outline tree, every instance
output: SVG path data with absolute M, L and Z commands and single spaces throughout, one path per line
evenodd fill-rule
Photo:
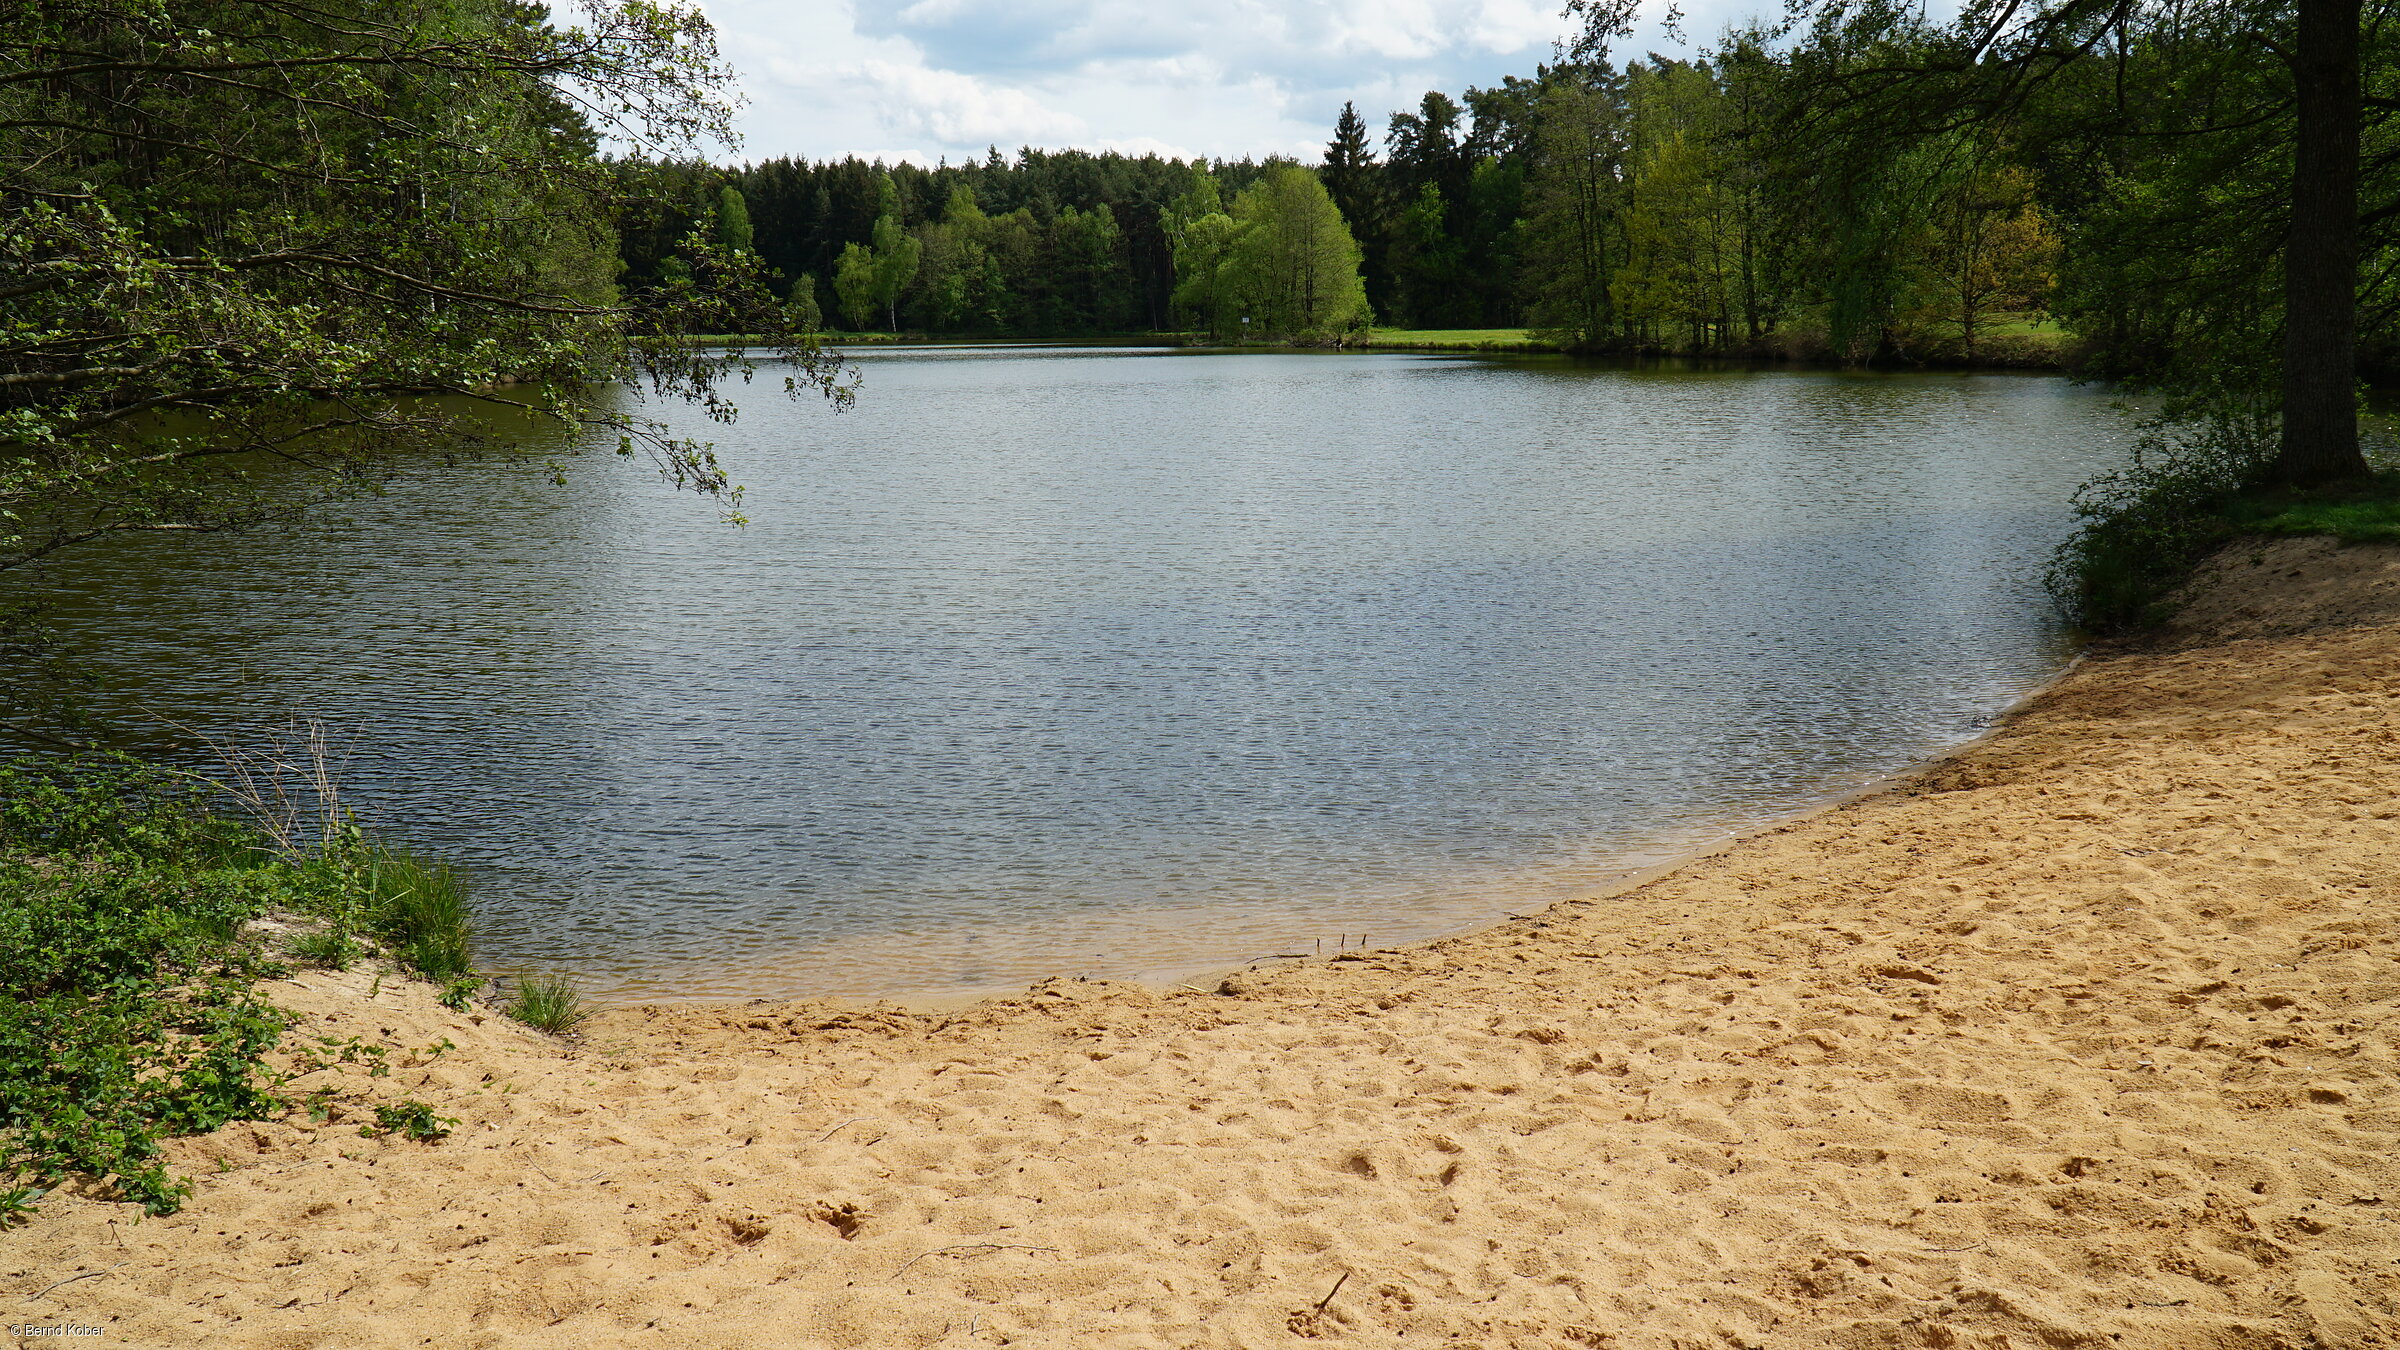
M 1043 239 L 1047 263 L 1040 270 L 1047 283 L 1040 288 L 1047 312 L 1046 327 L 1056 331 L 1121 332 L 1131 321 L 1132 306 L 1123 235 L 1109 206 L 1103 202 L 1087 212 L 1066 206 L 1055 218 Z
M 1379 263 L 1386 249 L 1382 238 L 1387 228 L 1382 165 L 1378 162 L 1366 120 L 1358 113 L 1354 102 L 1345 102 L 1324 156 L 1320 177 L 1330 197 L 1360 243 L 1365 261 L 1361 266 L 1370 299 L 1382 310 L 1391 306 L 1391 281 Z
M 595 381 L 616 379 L 732 417 L 721 384 L 748 372 L 677 337 L 702 321 L 781 336 L 798 372 L 787 387 L 847 395 L 835 364 L 785 325 L 784 310 L 757 261 L 690 234 L 677 246 L 681 277 L 620 295 L 611 283 L 611 219 L 623 182 L 593 155 L 600 132 L 649 151 L 684 151 L 729 134 L 728 74 L 697 9 L 593 0 L 568 24 L 529 4 L 400 0 L 340 14 L 295 0 L 25 0 L 0 16 L 0 568 L 20 568 L 81 542 L 121 533 L 231 531 L 366 490 L 391 473 L 445 462 L 422 448 L 470 441 L 478 427 L 457 409 L 505 405 L 535 412 L 560 430 L 609 429 L 627 455 L 648 451 L 668 479 L 738 505 L 738 492 L 707 446 L 592 396 Z M 259 456 L 286 466 L 269 484 L 244 468 Z
M 721 187 L 716 215 L 716 244 L 727 252 L 736 254 L 751 252 L 754 233 L 744 194 L 732 184 Z
M 1462 318 L 1460 296 L 1466 261 L 1465 240 L 1452 228 L 1450 207 L 1437 182 L 1421 182 L 1414 196 L 1396 220 L 1392 234 L 1392 268 L 1396 278 L 1396 308 L 1411 327 L 1455 326 Z
M 2230 334 L 2247 334 L 2251 317 L 2229 302 L 2250 290 L 2239 279 L 2264 273 L 2280 276 L 2280 339 L 2253 353 L 2220 348 L 2212 361 L 2172 361 L 2151 372 L 2170 388 L 2190 393 L 2238 379 L 2247 368 L 2268 369 L 2281 416 L 2278 450 L 2264 472 L 2273 481 L 2299 487 L 2365 475 L 2358 439 L 2356 393 L 2362 223 L 2387 230 L 2400 213 L 2399 159 L 2362 160 L 2363 126 L 2400 110 L 2400 101 L 2362 95 L 2365 52 L 2385 71 L 2393 59 L 2383 10 L 2368 25 L 2359 0 L 2142 5 L 2120 0 L 2048 0 L 2031 6 L 1976 0 L 1945 26 L 1880 0 L 1818 0 L 1800 11 L 1814 21 L 1792 55 L 1787 119 L 1793 159 L 1810 159 L 1813 146 L 1887 144 L 1973 130 L 2023 127 L 2060 146 L 2084 142 L 2100 156 L 2154 162 L 2163 144 L 2177 159 L 2219 158 L 2241 176 L 2277 179 L 2275 192 L 2254 196 L 2207 185 L 2207 212 L 2193 199 L 2186 216 L 2215 215 L 2214 230 L 2141 241 L 2146 250 L 2194 249 L 2222 255 L 2236 242 L 2255 243 L 2246 264 L 2185 270 L 2184 298 Z M 1623 29 L 1626 10 L 1575 0 L 1589 45 Z M 2362 197 L 2361 167 L 2375 169 L 2377 191 Z M 2118 208 L 2103 190 L 2095 203 L 2103 217 Z
M 1590 349 L 1610 340 L 1617 325 L 1611 285 L 1622 255 L 1618 241 L 1626 131 L 1613 73 L 1604 64 L 1561 71 L 1541 98 L 1542 115 L 1529 187 L 1527 232 L 1530 264 L 1524 282 L 1534 324 L 1560 335 L 1571 346 Z
M 821 331 L 823 324 L 823 315 L 817 292 L 817 279 L 813 274 L 803 273 L 791 284 L 787 305 L 794 331 L 811 334 Z
M 842 249 L 835 274 L 834 285 L 842 316 L 853 330 L 863 330 L 869 325 L 880 302 L 876 258 L 871 248 L 852 242 Z
M 1463 256 L 1467 234 L 1463 208 L 1471 193 L 1472 162 L 1462 142 L 1462 108 L 1441 91 L 1428 91 L 1415 112 L 1395 112 L 1388 121 L 1387 143 L 1392 196 L 1400 208 L 1389 233 L 1395 307 L 1412 327 L 1451 326 L 1465 320 Z
M 876 222 L 873 239 L 874 244 L 870 269 L 870 294 L 873 303 L 884 309 L 889 329 L 898 330 L 897 312 L 899 301 L 916 275 L 922 254 L 922 244 L 904 231 L 897 213 L 883 215 Z
M 1213 336 L 1223 336 L 1225 318 L 1235 316 L 1234 278 L 1226 266 L 1241 230 L 1224 210 L 1215 177 L 1202 171 L 1170 206 L 1166 214 L 1177 282 L 1171 298 L 1178 312 L 1189 321 L 1196 321 Z
M 1974 361 L 1979 337 L 1991 316 L 2035 309 L 2043 303 L 2059 253 L 2059 243 L 2040 208 L 2032 175 L 2022 167 L 1980 155 L 1974 156 L 1940 196 L 1930 237 L 1930 267 L 1940 279 L 1939 319 L 1957 327 L 1966 360 Z
M 1232 217 L 1220 211 L 1213 211 L 1185 224 L 1177 234 L 1176 263 L 1179 280 L 1173 298 L 1180 311 L 1196 318 L 1211 336 L 1222 336 L 1241 318 L 1242 298 L 1239 276 L 1229 264 L 1242 231 Z
M 1263 331 L 1294 336 L 1341 331 L 1365 320 L 1368 313 L 1359 269 L 1360 251 L 1317 175 L 1296 165 L 1278 164 L 1237 199 L 1232 217 L 1237 228 L 1221 268 L 1230 275 L 1223 296 L 1244 306 Z

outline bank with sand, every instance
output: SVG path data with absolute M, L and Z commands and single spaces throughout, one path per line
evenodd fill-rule
M 1303 1342 L 1504 1347 L 2382 1347 L 2400 1344 L 2400 716 L 2400 550 L 2301 540 L 2235 547 L 2204 574 L 2183 620 L 2148 648 L 2097 653 L 1987 740 L 1893 788 L 1757 837 L 1607 902 L 1570 902 L 1477 935 L 1233 976 L 1208 993 L 1060 980 L 946 1016 L 822 1003 L 610 1010 L 572 1046 L 438 1005 L 430 988 L 354 970 L 270 986 L 317 1031 L 396 1046 L 376 1093 L 427 1101 L 460 1124 L 440 1143 L 361 1137 L 357 1118 L 238 1125 L 173 1146 L 198 1192 L 171 1218 L 69 1195 L 0 1244 L 15 1326 L 97 1325 L 112 1346 L 1272 1346 Z

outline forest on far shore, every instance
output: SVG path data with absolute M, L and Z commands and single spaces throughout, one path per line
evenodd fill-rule
M 1288 160 L 1197 161 L 1029 148 L 955 164 L 775 159 L 729 167 L 635 159 L 616 162 L 643 205 L 620 225 L 626 285 L 679 280 L 678 247 L 694 233 L 753 252 L 789 286 L 794 305 L 823 327 L 948 335 L 1049 337 L 1154 331 L 1315 337 L 1366 326 L 1420 329 L 1534 328 L 1576 349 L 1969 358 L 2046 316 L 2062 241 L 2039 178 L 2000 137 L 1966 137 L 1898 166 L 1871 213 L 1834 209 L 1803 173 L 1775 171 L 1763 60 L 1652 58 L 1617 68 L 1604 60 L 1550 67 L 1454 98 L 1436 90 L 1374 131 L 1353 104 L 1344 107 L 1314 173 L 1355 252 L 1362 302 L 1296 310 L 1275 304 L 1225 266 L 1232 237 L 1272 213 L 1240 202 Z

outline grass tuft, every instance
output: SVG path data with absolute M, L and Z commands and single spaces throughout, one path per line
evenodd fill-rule
M 374 931 L 388 943 L 403 966 L 429 981 L 449 984 L 471 976 L 473 925 L 463 883 L 448 865 L 427 862 L 401 850 L 377 849 L 369 856 L 361 875 L 365 911 Z
M 515 1020 L 550 1034 L 565 1035 L 571 1032 L 591 1014 L 583 1005 L 582 996 L 569 979 L 558 975 L 539 975 L 521 979 L 505 1011 Z

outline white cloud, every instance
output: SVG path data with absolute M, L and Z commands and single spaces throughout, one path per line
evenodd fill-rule
M 1560 0 L 1218 0 L 1208 4 L 1131 0 L 918 0 L 902 5 L 842 0 L 706 0 L 724 53 L 739 71 L 752 104 L 742 120 L 744 158 L 834 158 L 882 146 L 884 156 L 928 162 L 1032 145 L 1230 157 L 1319 154 L 1343 100 L 1352 98 L 1378 130 L 1391 110 L 1413 106 L 1425 90 L 1496 84 L 1505 74 L 1530 75 L 1564 31 Z M 1692 0 L 1684 31 L 1702 40 L 1750 9 L 1780 9 L 1780 0 Z M 1629 48 L 1672 50 L 1651 21 Z
M 916 132 L 935 144 L 950 146 L 984 143 L 1024 144 L 1073 143 L 1085 134 L 1084 122 L 1072 114 L 1056 111 L 1023 90 L 995 87 L 978 78 L 954 72 L 870 59 L 858 68 L 886 122 L 904 131 Z

